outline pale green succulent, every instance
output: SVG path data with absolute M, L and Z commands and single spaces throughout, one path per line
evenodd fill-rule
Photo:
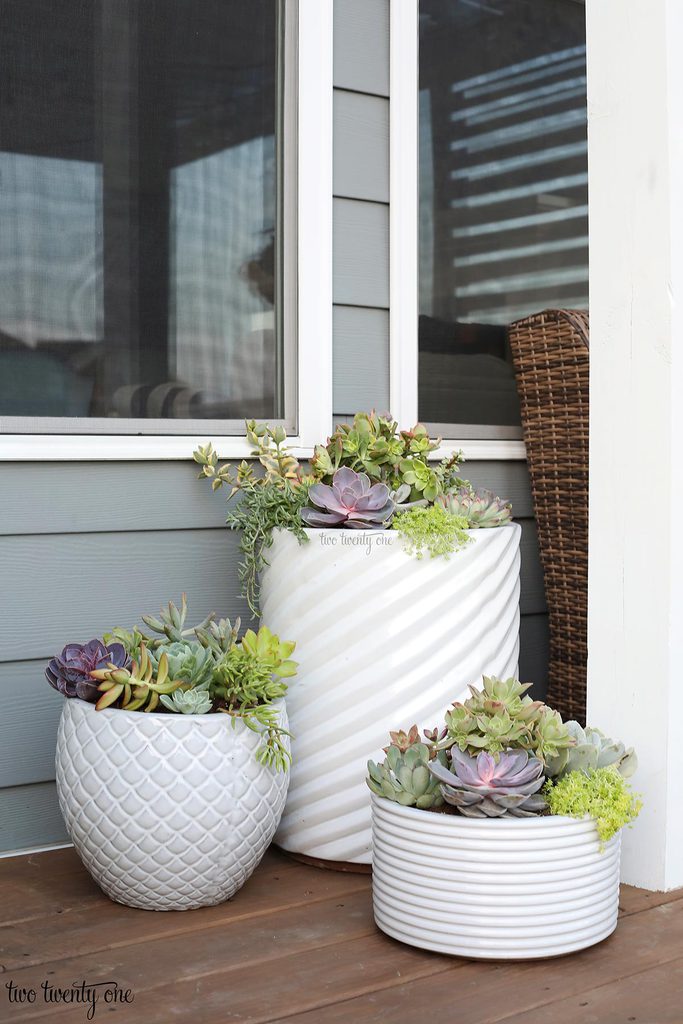
M 464 517 L 470 529 L 499 527 L 510 522 L 512 518 L 512 505 L 498 497 L 491 491 L 484 489 L 475 490 L 466 485 L 435 499 L 440 504 L 451 514 Z
M 564 776 L 573 771 L 581 771 L 586 772 L 612 766 L 625 778 L 631 777 L 637 768 L 637 758 L 633 748 L 626 748 L 622 742 L 609 738 L 598 729 L 588 727 L 584 730 L 578 722 L 572 720 L 566 723 L 566 727 L 576 745 L 564 748 L 548 760 L 547 773 L 552 777 Z
M 197 626 L 194 631 L 198 641 L 204 647 L 210 649 L 219 657 L 228 652 L 237 642 L 241 621 L 238 617 L 234 623 L 227 619 L 221 619 L 217 621 L 210 621 L 205 627 Z
M 439 781 L 429 772 L 430 749 L 425 743 L 414 743 L 403 751 L 393 744 L 387 748 L 385 761 L 379 764 L 368 760 L 368 775 L 365 781 L 372 792 L 404 806 L 412 806 L 422 809 L 429 809 L 441 806 L 444 801 L 441 794 Z
M 195 687 L 209 683 L 212 678 L 215 665 L 214 654 L 210 648 L 206 648 L 197 641 L 182 640 L 159 645 L 155 651 L 150 652 L 150 657 L 154 665 L 158 665 L 159 657 L 165 653 L 168 660 L 170 676 L 175 679 L 181 679 Z
M 160 702 L 170 711 L 178 713 L 196 715 L 209 713 L 213 706 L 212 701 L 208 693 L 208 682 L 185 691 L 177 690 L 170 696 L 164 694 L 160 695 Z
M 512 748 L 522 748 L 547 764 L 548 760 L 557 756 L 563 750 L 574 746 L 575 741 L 558 713 L 539 701 L 533 700 L 525 693 L 530 684 L 523 684 L 513 678 L 502 680 L 492 677 L 484 677 L 482 690 L 470 685 L 471 696 L 462 703 L 456 702 L 446 715 L 447 737 L 438 744 L 439 750 L 455 746 L 472 756 L 482 749 L 496 755 Z
M 143 615 L 142 618 L 146 625 L 156 633 L 161 634 L 162 638 L 155 638 L 151 644 L 147 642 L 147 647 L 165 644 L 169 641 L 174 642 L 182 641 L 194 635 L 196 629 L 206 627 L 214 617 L 213 612 L 208 616 L 197 626 L 184 629 L 187 612 L 187 601 L 186 596 L 183 592 L 180 610 L 171 600 L 161 612 L 158 619 L 150 615 Z

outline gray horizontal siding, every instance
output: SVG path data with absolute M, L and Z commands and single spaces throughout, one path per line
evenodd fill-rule
M 382 411 L 389 409 L 389 315 L 387 310 L 337 305 L 334 309 L 334 357 L 333 378 L 334 384 L 333 407 L 337 415 L 351 417 L 356 411 L 375 409 Z
M 207 482 L 197 480 L 197 468 L 189 458 L 186 462 L 80 462 L 29 464 L 3 463 L 0 473 L 0 536 L 104 532 L 199 530 L 223 527 L 227 505 L 224 492 L 212 492 Z M 534 517 L 527 466 L 523 461 L 472 461 L 463 463 L 462 474 L 476 486 L 486 487 L 512 502 L 515 517 L 522 519 Z M 353 343 L 360 361 L 364 326 L 378 311 L 340 309 L 334 312 L 342 316 L 362 314 Z M 367 402 L 358 408 L 369 409 L 373 403 Z M 356 410 L 344 410 L 349 417 Z
M 389 0 L 334 0 L 334 158 L 333 163 L 334 233 L 334 378 L 333 412 L 338 416 L 348 416 L 361 409 L 389 407 L 389 216 Z
M 389 0 L 334 0 L 334 62 L 333 79 L 335 87 L 384 96 L 389 96 Z
M 115 625 L 125 625 L 139 620 L 141 613 L 156 611 L 171 598 L 178 600 L 183 591 L 187 592 L 193 618 L 200 619 L 213 610 L 222 615 L 249 615 L 239 595 L 236 567 L 239 537 L 227 530 L 188 530 L 155 532 L 93 533 L 5 537 L 0 544 L 0 557 L 6 578 L 14 582 L 13 595 L 0 622 L 0 662 L 50 656 L 68 640 L 84 641 Z
M 53 781 L 33 785 L 13 787 L 0 790 L 0 852 L 27 849 L 38 846 L 64 843 L 69 841 L 59 809 L 55 785 Z
M 389 101 L 383 98 L 340 90 L 334 90 L 334 141 L 333 186 L 334 196 L 389 203 Z
M 333 298 L 335 303 L 339 304 L 385 308 L 389 308 L 389 208 L 387 204 L 335 198 L 333 214 Z

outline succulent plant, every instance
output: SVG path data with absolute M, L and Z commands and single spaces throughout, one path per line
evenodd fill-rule
M 415 742 L 402 751 L 398 746 L 392 745 L 388 748 L 386 760 L 379 765 L 372 761 L 368 761 L 368 775 L 365 781 L 372 792 L 405 806 L 413 806 L 423 809 L 431 809 L 441 806 L 444 801 L 440 791 L 439 780 L 430 773 L 430 750 L 427 745 Z
M 185 714 L 205 714 L 212 711 L 213 703 L 208 692 L 208 682 L 187 690 L 178 689 L 171 695 L 161 694 L 159 699 L 161 704 L 170 711 Z
M 344 467 L 334 473 L 331 486 L 324 484 L 314 484 L 309 488 L 308 497 L 316 508 L 304 507 L 301 511 L 301 517 L 306 525 L 312 527 L 340 526 L 359 529 L 364 528 L 385 529 L 395 509 L 388 486 L 383 483 L 372 484 L 367 474 Z
M 401 536 L 404 551 L 420 560 L 427 551 L 431 558 L 442 556 L 447 558 L 455 551 L 469 543 L 471 539 L 466 531 L 467 523 L 465 519 L 448 514 L 443 508 L 436 505 L 422 507 L 419 502 L 403 511 L 398 510 L 391 525 Z
M 544 762 L 557 756 L 560 751 L 574 746 L 575 741 L 558 713 L 539 701 L 531 699 L 525 692 L 531 684 L 523 684 L 516 679 L 501 680 L 494 677 L 484 677 L 482 690 L 470 685 L 471 696 L 462 703 L 456 702 L 446 715 L 447 737 L 438 744 L 443 748 L 456 746 L 462 751 L 475 755 L 480 749 L 496 754 L 512 747 L 527 750 Z
M 195 627 L 195 634 L 201 646 L 211 649 L 217 657 L 228 652 L 237 642 L 241 621 L 238 617 L 234 623 L 227 619 L 221 619 L 217 621 L 211 621 L 204 627 Z
M 161 656 L 165 655 L 168 661 L 168 673 L 170 678 L 183 680 L 195 688 L 211 681 L 215 665 L 214 653 L 212 649 L 204 646 L 197 640 L 182 640 L 161 645 L 154 651 L 148 651 L 155 672 L 158 668 Z
M 251 455 L 258 459 L 265 472 L 263 476 L 257 476 L 248 461 L 244 460 L 239 464 L 235 475 L 230 464 L 218 465 L 218 457 L 211 443 L 197 448 L 193 454 L 194 461 L 202 467 L 199 478 L 207 477 L 211 482 L 213 491 L 224 485 L 230 486 L 230 496 L 243 489 L 272 485 L 283 488 L 287 486 L 296 488 L 306 480 L 299 463 L 286 446 L 286 432 L 281 425 L 273 427 L 251 420 L 245 421 L 247 441 L 252 445 Z
M 449 512 L 454 515 L 464 517 L 467 521 L 469 529 L 498 527 L 510 522 L 512 518 L 512 508 L 510 503 L 502 500 L 489 490 L 483 489 L 475 490 L 467 486 L 462 486 L 456 490 L 437 497 L 436 502 L 441 505 Z
M 256 634 L 253 630 L 248 630 L 243 637 L 216 665 L 211 689 L 213 694 L 223 700 L 230 709 L 238 706 L 241 710 L 278 699 L 286 693 L 287 686 L 284 680 L 296 674 L 297 663 L 289 659 L 295 648 L 295 642 L 282 641 L 263 625 Z
M 166 608 L 161 611 L 158 619 L 150 615 L 142 615 L 143 622 L 155 632 L 161 634 L 163 638 L 156 638 L 150 641 L 146 639 L 146 646 L 150 648 L 164 644 L 168 641 L 177 642 L 193 637 L 196 629 L 206 627 L 214 619 L 214 613 L 211 613 L 195 627 L 184 628 L 187 612 L 187 598 L 183 592 L 180 609 L 170 600 Z
M 456 807 L 464 816 L 480 818 L 505 816 L 526 817 L 537 815 L 546 808 L 547 804 L 544 796 L 538 792 L 544 786 L 543 761 L 530 755 L 524 750 L 513 750 L 501 752 L 497 758 L 487 751 L 482 751 L 474 758 L 454 747 L 451 752 L 451 771 L 438 761 L 428 763 L 428 769 L 434 779 L 440 783 L 441 793 L 446 802 Z
M 118 670 L 125 670 L 130 664 L 130 659 L 126 650 L 121 643 L 104 643 L 98 639 L 94 639 L 83 645 L 76 643 L 67 644 L 60 654 L 50 660 L 45 673 L 48 683 L 66 697 L 78 697 L 89 702 L 96 702 L 100 696 L 97 686 L 92 677 L 92 671 L 111 665 Z
M 143 644 L 141 648 L 139 661 L 133 661 L 130 668 L 118 668 L 113 663 L 106 668 L 98 669 L 91 672 L 91 677 L 99 683 L 98 688 L 101 694 L 96 705 L 96 711 L 117 705 L 123 710 L 152 712 L 158 705 L 160 695 L 173 693 L 180 688 L 190 688 L 186 681 L 173 679 L 169 676 L 167 655 L 162 653 L 156 667 Z
M 326 444 L 316 446 L 311 464 L 315 478 L 329 484 L 335 472 L 343 466 L 365 473 L 374 481 L 386 483 L 393 492 L 404 483 L 408 485 L 411 502 L 422 500 L 433 501 L 434 497 L 462 483 L 457 474 L 462 457 L 462 452 L 453 453 L 436 465 L 429 462 L 430 454 L 441 445 L 440 439 L 431 439 L 425 425 L 419 423 L 409 430 L 399 431 L 398 425 L 388 413 L 380 414 L 372 413 L 357 413 L 352 423 L 339 425 Z
M 421 742 L 418 728 L 416 724 L 410 728 L 408 734 L 404 730 L 390 731 L 391 744 L 389 745 L 396 747 L 402 754 L 410 747 Z M 385 753 L 390 749 L 387 747 Z
M 609 738 L 598 729 L 588 727 L 584 730 L 578 722 L 572 720 L 566 723 L 567 730 L 575 742 L 575 746 L 561 749 L 556 756 L 549 759 L 547 773 L 552 777 L 563 776 L 573 771 L 587 772 L 612 766 L 625 778 L 631 778 L 637 767 L 637 758 L 633 748 L 626 748 L 622 742 Z

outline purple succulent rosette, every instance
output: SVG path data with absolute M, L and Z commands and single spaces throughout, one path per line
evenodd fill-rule
M 457 807 L 461 814 L 471 817 L 499 817 L 506 814 L 519 817 L 532 816 L 541 812 L 547 805 L 544 797 L 538 792 L 544 784 L 543 763 L 523 749 L 509 750 L 498 755 L 498 759 L 486 751 L 480 752 L 475 758 L 453 746 L 451 750 L 452 772 L 438 762 L 429 763 L 429 770 L 441 784 L 441 791 L 446 802 Z
M 395 509 L 395 504 L 386 485 L 382 483 L 371 484 L 369 477 L 364 473 L 358 473 L 349 468 L 343 467 L 335 472 L 331 486 L 318 483 L 309 488 L 309 500 L 316 508 L 306 507 L 301 510 L 301 517 L 308 527 L 340 527 L 360 529 L 385 529 Z
M 51 659 L 45 673 L 48 683 L 66 697 L 77 697 L 89 702 L 96 702 L 101 695 L 98 690 L 98 683 L 89 676 L 92 671 L 105 668 L 110 664 L 114 664 L 117 668 L 128 668 L 131 662 L 123 645 L 119 643 L 105 644 L 98 639 L 94 639 L 83 645 L 77 643 L 67 644 L 59 655 Z

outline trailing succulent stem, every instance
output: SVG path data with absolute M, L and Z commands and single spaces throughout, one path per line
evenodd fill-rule
M 305 543 L 308 539 L 300 513 L 307 500 L 307 485 L 301 485 L 294 488 L 287 482 L 281 487 L 243 486 L 240 501 L 228 513 L 226 522 L 230 529 L 241 531 L 240 547 L 243 557 L 237 571 L 242 585 L 242 592 L 254 617 L 259 616 L 260 574 L 268 563 L 266 553 L 273 542 L 272 532 L 276 528 L 282 528 L 294 533 L 300 543 Z

